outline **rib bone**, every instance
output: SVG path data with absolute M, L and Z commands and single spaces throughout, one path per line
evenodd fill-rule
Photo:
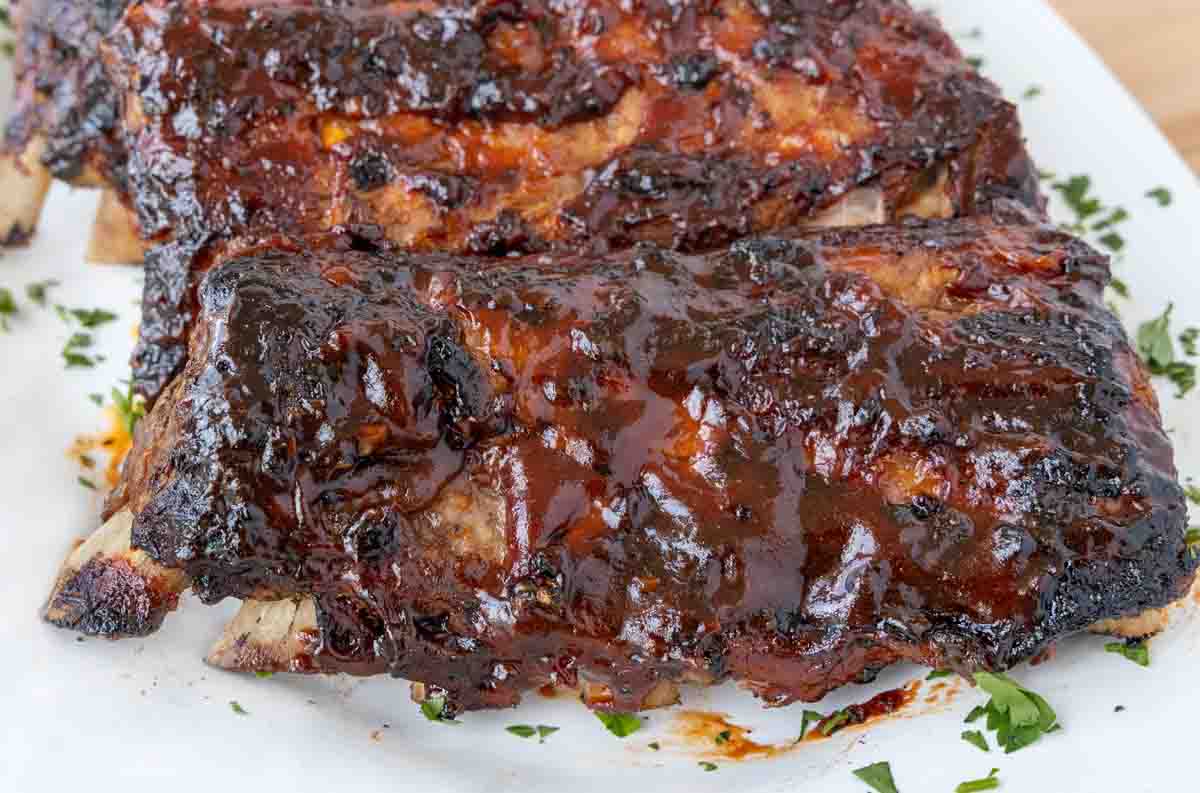
M 102 195 L 92 229 L 85 259 L 91 263 L 141 265 L 147 245 L 140 237 L 133 212 L 123 205 L 112 190 L 105 190 Z
M 21 153 L 7 153 L 0 157 L 0 245 L 7 246 L 25 244 L 35 231 L 51 181 L 51 175 L 42 163 L 41 158 L 46 143 L 43 138 L 32 139 Z
M 45 620 L 57 626 L 71 628 L 86 634 L 117 638 L 149 635 L 160 626 L 166 614 L 177 606 L 179 596 L 188 586 L 188 579 L 182 572 L 162 567 L 143 551 L 131 548 L 132 512 L 122 509 L 68 555 L 61 568 L 44 611 Z

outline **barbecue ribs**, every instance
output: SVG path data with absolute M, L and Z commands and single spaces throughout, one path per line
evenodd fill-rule
M 971 67 L 932 17 L 890 0 L 772 2 L 743 0 L 388 3 L 366 0 L 347 3 L 148 0 L 131 8 L 111 38 L 108 60 L 125 96 L 130 184 L 143 230 L 164 244 L 149 258 L 144 322 L 134 370 L 139 390 L 152 400 L 183 364 L 196 279 L 221 241 L 347 228 L 370 232 L 403 248 L 501 255 L 565 248 L 602 252 L 645 240 L 681 250 L 706 250 L 752 232 L 810 225 L 852 225 L 894 220 L 907 215 L 944 217 L 988 212 L 999 200 L 1041 211 L 1034 169 L 1024 149 L 1015 109 Z
M 141 259 L 140 247 L 131 253 L 112 248 L 136 237 L 129 210 L 125 208 L 125 151 L 121 136 L 120 93 L 107 77 L 100 55 L 100 43 L 120 18 L 129 0 L 19 0 L 13 8 L 16 37 L 14 108 L 6 126 L 0 158 L 0 243 L 13 244 L 24 242 L 33 233 L 52 177 L 80 186 L 101 187 L 107 190 L 97 224 L 111 224 L 94 237 L 90 259 Z
M 233 597 L 253 600 L 213 654 L 231 666 L 395 674 L 447 693 L 456 710 L 511 705 L 528 689 L 548 683 L 582 687 L 591 707 L 630 710 L 671 702 L 676 682 L 737 679 L 772 704 L 813 699 L 901 659 L 969 671 L 1006 668 L 1099 621 L 1164 606 L 1188 590 L 1200 562 L 1185 542 L 1186 507 L 1146 371 L 1102 298 L 1108 260 L 1052 227 L 974 218 L 748 238 L 703 255 L 643 243 L 621 252 L 537 254 L 500 260 L 457 255 L 375 252 L 364 240 L 332 237 L 246 249 L 207 272 L 186 366 L 143 422 L 103 532 L 69 560 L 48 609 L 56 623 L 110 635 L 151 632 L 187 585 L 206 603 Z

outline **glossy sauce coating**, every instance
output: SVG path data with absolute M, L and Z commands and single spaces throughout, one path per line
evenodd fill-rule
M 322 637 L 315 664 L 326 671 L 388 672 L 447 690 L 455 708 L 503 707 L 539 685 L 596 682 L 608 689 L 593 707 L 637 710 L 661 681 L 738 679 L 772 704 L 816 698 L 902 658 L 963 672 L 1008 667 L 1095 621 L 1165 604 L 1185 593 L 1198 563 L 1183 541 L 1186 510 L 1152 391 L 1119 323 L 1101 304 L 1107 260 L 1053 228 L 960 219 L 738 242 L 719 252 L 690 256 L 647 245 L 612 254 L 545 255 L 487 263 L 448 255 L 380 254 L 325 240 L 245 251 L 208 273 L 187 366 L 145 422 L 113 506 L 134 509 L 133 543 L 166 566 L 185 570 L 200 598 L 315 596 Z
M 975 215 L 1002 198 L 1041 211 L 1037 185 L 1013 106 L 970 66 L 932 17 L 890 0 L 616 2 L 612 0 L 346 3 L 151 0 L 132 8 L 110 41 L 110 71 L 124 88 L 133 189 L 144 233 L 169 243 L 150 259 L 142 345 L 134 360 L 140 391 L 153 398 L 182 364 L 192 300 L 186 275 L 207 268 L 212 240 L 317 232 L 333 228 L 365 229 L 406 249 L 447 250 L 499 256 L 561 248 L 601 252 L 645 240 L 683 250 L 704 250 L 756 231 L 820 224 L 881 222 L 905 216 Z

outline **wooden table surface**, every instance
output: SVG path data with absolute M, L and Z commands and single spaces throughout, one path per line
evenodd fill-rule
M 1084 37 L 1146 108 L 1194 169 L 1200 172 L 1200 0 L 1049 0 L 1052 4 Z

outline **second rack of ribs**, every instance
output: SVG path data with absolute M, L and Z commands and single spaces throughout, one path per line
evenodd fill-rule
M 447 254 L 381 254 L 324 241 L 249 250 L 208 272 L 187 365 L 147 417 L 108 512 L 132 515 L 132 544 L 164 568 L 182 573 L 202 600 L 312 598 L 317 633 L 306 664 L 321 671 L 388 672 L 446 690 L 455 708 L 508 706 L 533 686 L 595 682 L 607 693 L 595 706 L 640 709 L 664 681 L 738 679 L 772 704 L 812 699 L 900 659 L 958 669 L 1007 668 L 1096 621 L 1165 605 L 1185 593 L 1198 564 L 1184 542 L 1186 511 L 1152 389 L 1118 322 L 1100 302 L 1108 265 L 1101 255 L 1051 228 L 956 220 L 741 241 L 717 253 L 688 255 L 643 244 L 621 253 L 474 260 Z

